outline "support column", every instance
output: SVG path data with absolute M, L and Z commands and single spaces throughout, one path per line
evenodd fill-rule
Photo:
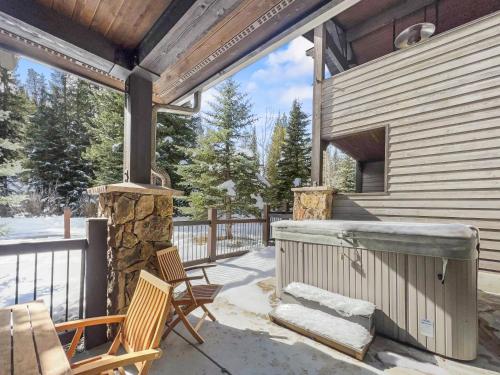
M 151 160 L 151 138 L 152 98 L 152 82 L 151 78 L 140 72 L 133 72 L 128 78 L 126 82 L 125 107 L 124 148 L 124 161 L 123 165 L 124 171 L 123 182 L 130 182 L 148 184 L 150 183 Z
M 321 109 L 322 85 L 325 75 L 325 48 L 326 34 L 325 25 L 321 24 L 314 29 L 314 72 L 313 95 L 313 108 L 312 131 L 312 147 L 311 170 L 311 181 L 313 186 L 322 184 L 322 164 L 323 162 L 321 134 Z

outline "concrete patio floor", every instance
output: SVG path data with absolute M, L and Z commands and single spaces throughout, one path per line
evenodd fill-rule
M 449 374 L 500 374 L 500 295 L 480 293 L 480 327 L 481 343 L 478 359 L 472 362 L 453 361 L 377 336 L 363 362 L 357 360 L 270 322 L 266 315 L 278 301 L 274 297 L 274 248 L 270 247 L 243 256 L 218 262 L 219 267 L 208 269 L 211 282 L 225 284 L 224 289 L 210 309 L 218 319 L 216 323 L 207 320 L 200 331 L 206 342 L 199 346 L 181 324 L 162 344 L 163 356 L 153 364 L 150 374 L 203 375 L 232 374 L 237 375 L 353 374 L 430 374 L 434 375 Z

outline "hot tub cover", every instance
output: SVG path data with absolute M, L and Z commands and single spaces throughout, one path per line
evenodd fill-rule
M 285 220 L 272 223 L 273 237 L 279 239 L 330 245 L 345 246 L 375 250 L 454 259 L 475 259 L 478 255 L 479 233 L 476 227 L 460 224 L 425 223 L 403 222 L 346 221 L 336 220 L 320 220 L 298 221 Z

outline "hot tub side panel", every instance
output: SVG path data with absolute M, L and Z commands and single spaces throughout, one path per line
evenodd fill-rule
M 442 258 L 436 258 L 329 245 L 323 245 L 282 240 L 276 241 L 277 279 L 278 292 L 291 282 L 296 281 L 312 285 L 347 296 L 366 300 L 376 304 L 375 326 L 378 333 L 445 356 L 465 360 L 476 358 L 477 340 L 477 260 L 465 261 L 449 260 L 443 285 L 436 275 L 442 271 L 443 263 Z

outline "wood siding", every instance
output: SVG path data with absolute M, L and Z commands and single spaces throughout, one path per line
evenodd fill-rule
M 477 321 L 477 260 L 468 261 L 448 260 L 444 284 L 438 279 L 437 274 L 441 272 L 443 266 L 441 258 L 435 258 L 363 249 L 278 240 L 276 244 L 277 283 L 279 292 L 292 281 L 301 282 L 350 297 L 370 301 L 376 305 L 375 322 L 376 332 L 400 341 L 456 359 L 470 360 L 476 357 L 478 330 Z M 422 318 L 433 322 L 433 335 L 425 336 L 418 325 Z
M 388 125 L 388 149 L 387 194 L 339 194 L 334 201 L 333 218 L 348 220 L 418 221 L 433 222 L 458 222 L 477 226 L 481 231 L 480 268 L 500 272 L 500 33 L 500 11 L 439 35 L 417 46 L 393 53 L 330 78 L 323 85 L 322 108 L 322 139 L 326 141 L 352 132 Z
M 385 161 L 379 161 L 375 162 L 365 162 L 361 163 L 361 192 L 365 193 L 372 192 L 384 192 L 385 188 L 385 175 L 384 171 L 385 165 Z

